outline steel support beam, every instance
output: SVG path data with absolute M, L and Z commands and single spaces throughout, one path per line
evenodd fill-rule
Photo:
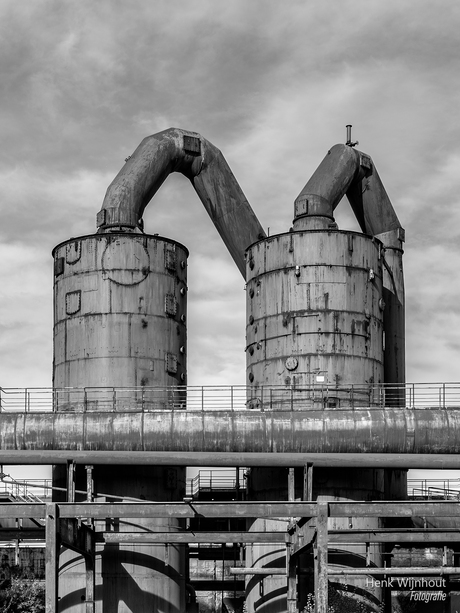
M 303 495 L 302 499 L 305 501 L 311 501 L 312 499 L 313 472 L 313 463 L 306 463 L 303 468 Z
M 75 502 L 75 472 L 76 466 L 73 460 L 67 460 L 67 502 Z
M 295 499 L 295 469 L 291 467 L 288 472 L 288 500 L 290 501 L 294 501 Z
M 93 530 L 84 524 L 80 524 L 76 518 L 61 518 L 59 521 L 59 532 L 62 545 L 77 552 L 85 556 L 91 556 L 94 549 L 94 534 Z
M 282 575 L 286 576 L 286 569 L 264 567 L 266 568 L 244 567 L 230 567 L 229 572 L 234 575 L 252 575 L 256 576 L 263 575 L 269 576 L 272 575 Z
M 86 498 L 87 502 L 92 502 L 93 500 L 94 490 L 94 486 L 93 471 L 94 467 L 91 465 L 85 465 L 86 473 L 86 484 L 87 488 L 86 493 Z
M 113 543 L 212 543 L 218 544 L 233 543 L 286 543 L 287 538 L 287 534 L 282 532 L 197 532 L 182 532 L 149 532 L 130 532 L 108 532 L 96 533 L 96 542 Z
M 429 529 L 411 530 L 409 529 L 404 531 L 383 531 L 378 530 L 372 531 L 357 531 L 353 530 L 340 532 L 329 531 L 329 541 L 331 544 L 384 543 L 405 543 L 413 545 L 418 544 L 426 546 L 427 544 L 438 543 L 460 542 L 460 532 L 457 530 L 443 530 Z
M 287 584 L 287 613 L 297 613 L 298 609 L 297 604 L 297 571 L 296 558 L 292 554 L 292 544 L 288 543 L 286 549 L 286 562 Z
M 370 502 L 345 502 L 331 502 L 329 510 L 330 517 L 399 517 L 399 518 L 416 516 L 425 517 L 453 517 L 460 516 L 460 502 L 444 501 L 420 501 L 416 502 L 412 501 Z
M 314 547 L 314 563 L 315 585 L 315 597 L 316 613 L 328 613 L 328 502 L 318 502 L 318 513 L 316 519 L 316 527 L 317 535 Z
M 47 517 L 47 507 L 46 503 L 0 503 L 0 518 L 39 518 L 43 519 Z
M 415 576 L 430 576 L 434 575 L 438 576 L 447 575 L 460 575 L 460 567 L 446 567 L 438 566 L 436 567 L 405 567 L 393 568 L 389 567 L 381 568 L 370 567 L 356 568 L 351 568 L 344 570 L 339 570 L 332 567 L 329 569 L 328 574 L 336 576 L 351 575 L 373 575 L 402 576 L 412 575 Z
M 85 603 L 85 613 L 95 613 L 95 585 L 96 581 L 95 572 L 95 548 L 94 537 L 89 542 L 90 548 L 84 557 L 85 563 L 86 594 Z
M 293 516 L 295 517 L 312 516 L 316 515 L 316 503 L 308 502 L 290 502 L 286 501 L 264 502 L 238 502 L 195 502 L 191 505 L 184 503 L 79 503 L 72 504 L 66 503 L 60 503 L 60 517 L 92 517 L 98 519 L 109 517 L 142 517 L 149 518 L 156 517 L 160 518 L 173 517 L 183 518 L 204 517 L 229 517 L 233 518 L 258 517 L 264 518 Z M 0 518 L 2 515 L 2 509 L 0 504 Z
M 235 518 L 254 517 L 297 517 L 304 518 L 317 516 L 321 511 L 321 502 L 281 501 L 260 501 L 200 502 L 189 504 L 182 502 L 170 503 L 166 502 L 86 503 L 57 503 L 60 518 L 68 518 L 91 517 L 95 518 L 118 517 L 156 517 L 160 518 L 175 517 L 179 518 L 196 517 L 231 517 Z M 427 517 L 460 517 L 460 502 L 446 501 L 391 501 L 385 502 L 329 501 L 329 517 L 398 517 L 405 518 L 414 516 Z M 46 503 L 0 503 L 0 518 L 45 518 L 47 511 Z
M 207 466 L 249 467 L 253 466 L 272 467 L 302 467 L 311 462 L 317 467 L 369 468 L 432 469 L 460 469 L 460 454 L 365 453 L 340 453 L 242 452 L 220 452 L 140 451 L 82 451 L 70 449 L 62 451 L 49 449 L 37 450 L 19 450 L 0 450 L 0 465 L 45 465 L 66 464 L 70 455 L 76 464 L 110 465 Z
M 45 599 L 46 613 L 55 613 L 58 609 L 58 574 L 59 552 L 59 542 L 58 533 L 59 519 L 58 515 L 59 511 L 58 505 L 54 503 L 46 504 L 46 537 L 45 560 L 45 586 L 46 594 Z

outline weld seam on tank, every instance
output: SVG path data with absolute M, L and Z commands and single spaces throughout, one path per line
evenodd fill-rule
M 285 266 L 278 268 L 271 268 L 267 272 L 264 265 L 264 270 L 259 272 L 247 281 L 247 286 L 259 279 L 282 272 L 286 273 L 292 271 L 295 273 L 298 268 L 306 270 L 311 269 L 323 269 L 325 268 L 329 270 L 338 269 L 344 269 L 348 271 L 351 268 L 360 272 L 364 273 L 367 278 L 370 269 L 366 267 L 351 267 L 351 265 L 325 264 L 320 263 L 316 265 L 302 264 L 295 266 Z M 334 281 L 316 281 L 308 280 L 300 283 L 303 284 L 334 284 Z M 378 272 L 374 270 L 374 278 L 381 280 L 383 279 L 383 275 L 378 274 Z
M 296 332 L 296 336 L 308 336 L 312 335 L 316 336 L 321 335 L 340 335 L 348 337 L 369 338 L 369 335 L 357 333 L 348 332 L 341 330 L 322 330 L 316 330 L 309 332 Z M 284 334 L 280 334 L 274 337 L 265 337 L 246 345 L 248 347 L 262 343 L 266 343 L 269 341 L 276 341 L 277 339 L 290 338 L 293 333 L 286 333 Z M 301 355 L 314 355 L 318 352 L 316 350 L 309 353 L 302 349 Z M 300 353 L 300 350 L 292 349 L 294 354 Z M 373 357 L 368 358 L 374 360 L 383 361 Z M 330 354 L 321 354 L 324 355 L 335 355 L 332 353 Z M 378 330 L 379 333 L 382 330 Z
M 383 247 L 387 248 L 378 237 L 372 235 L 350 230 L 346 230 L 326 228 L 327 229 L 321 228 L 322 229 L 317 229 L 293 231 L 284 232 L 262 238 L 249 245 L 246 249 L 246 254 L 255 247 L 264 244 L 269 244 L 277 242 L 277 239 L 284 237 L 298 237 L 304 235 L 316 234 L 321 235 L 326 235 L 330 236 L 334 235 L 349 236 L 355 236 L 366 239 L 377 246 L 379 244 Z
M 321 310 L 308 308 L 310 309 L 301 309 L 277 312 L 261 315 L 258 320 L 253 319 L 255 322 L 267 319 L 276 319 L 279 315 L 283 315 L 291 317 L 311 317 L 320 316 L 324 313 L 334 316 L 338 314 L 342 314 L 350 316 L 355 316 L 368 317 L 361 311 L 338 309 L 325 309 Z M 369 313 L 369 316 L 376 318 L 376 314 Z M 380 308 L 378 312 L 380 313 Z
M 380 359 L 360 353 L 346 353 L 336 350 L 332 352 L 330 351 L 324 351 L 316 350 L 307 352 L 305 351 L 301 352 L 294 349 L 286 353 L 281 353 L 275 357 L 270 358 L 275 363 L 282 359 L 292 356 L 303 358 L 312 358 L 317 357 L 320 355 L 326 358 L 331 358 L 335 356 L 339 359 L 343 359 L 344 357 L 349 356 L 354 360 L 361 360 L 364 358 L 371 363 L 380 364 L 384 363 Z M 252 359 L 248 358 L 248 367 L 260 363 L 256 358 Z M 345 385 L 362 385 L 362 382 L 354 381 L 348 381 Z M 278 383 L 271 384 L 267 383 L 267 385 L 273 385 L 277 387 Z M 256 355 L 255 351 L 253 355 Z

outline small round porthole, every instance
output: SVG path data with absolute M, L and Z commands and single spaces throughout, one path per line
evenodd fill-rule
M 291 356 L 286 359 L 285 364 L 286 368 L 290 371 L 294 370 L 296 369 L 298 365 L 298 361 L 296 357 Z

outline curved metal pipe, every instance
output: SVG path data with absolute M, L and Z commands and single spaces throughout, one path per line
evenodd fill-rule
M 317 215 L 332 216 L 335 209 L 343 197 L 346 195 L 363 232 L 373 236 L 383 235 L 381 239 L 386 246 L 387 233 L 399 230 L 398 238 L 404 241 L 401 225 L 373 162 L 370 156 L 347 145 L 337 144 L 330 149 L 294 202 L 295 210 L 294 229 L 298 229 L 299 219 L 306 216 Z
M 403 252 L 404 232 L 373 162 L 369 156 L 348 145 L 339 144 L 331 148 L 295 201 L 295 216 L 292 229 L 300 231 L 306 229 L 328 228 L 334 225 L 333 212 L 344 195 L 346 195 L 363 232 L 376 237 L 382 241 L 384 248 L 382 255 L 385 267 L 383 280 L 385 309 L 384 314 L 385 344 L 385 368 L 384 379 L 386 383 L 405 383 L 405 339 L 404 290 L 402 258 Z M 405 399 L 403 395 L 395 395 L 394 405 L 403 407 Z
M 244 252 L 249 245 L 266 236 L 264 231 L 221 152 L 211 143 L 198 134 L 175 128 L 171 128 L 143 140 L 109 186 L 97 219 L 99 232 L 109 231 L 115 227 L 134 230 L 142 227 L 142 216 L 145 208 L 170 173 L 179 171 L 189 179 L 243 276 L 246 275 Z
M 351 147 L 345 145 L 337 144 L 332 147 L 295 200 L 294 205 L 294 230 L 301 230 L 303 224 L 301 220 L 307 217 L 315 216 L 330 217 L 333 221 L 333 211 L 346 193 L 355 179 L 360 175 L 360 154 Z
M 362 174 L 358 179 L 352 182 L 346 192 L 347 197 L 363 232 L 370 235 L 376 236 L 400 229 L 402 229 L 401 225 L 383 184 L 372 160 L 368 155 L 366 162 L 369 166 L 370 172 L 366 174 Z M 356 151 L 357 154 L 364 156 L 361 152 Z
M 0 450 L 6 452 L 18 450 L 48 450 L 65 451 L 72 456 L 74 451 L 158 452 L 253 453 L 280 453 L 309 454 L 313 453 L 418 454 L 460 454 L 460 408 L 438 409 L 387 408 L 286 411 L 197 411 L 187 410 L 140 412 L 37 413 L 8 414 L 2 413 L 0 423 Z M 363 455 L 362 465 L 367 466 L 367 461 Z

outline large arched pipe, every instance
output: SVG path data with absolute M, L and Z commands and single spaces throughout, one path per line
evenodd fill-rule
M 363 232 L 372 236 L 376 236 L 396 230 L 401 230 L 401 225 L 373 162 L 370 156 L 347 145 L 337 144 L 330 149 L 320 164 L 295 200 L 295 216 L 294 225 L 300 217 L 319 215 L 332 215 L 342 198 L 346 195 Z
M 337 144 L 330 149 L 316 170 L 295 200 L 294 205 L 294 219 L 293 226 L 294 230 L 302 230 L 309 222 L 312 217 L 321 217 L 333 219 L 333 212 L 354 181 L 361 176 L 360 154 L 351 147 L 345 145 Z
M 175 128 L 171 128 L 143 140 L 109 186 L 97 219 L 98 232 L 106 232 L 115 229 L 134 230 L 142 227 L 142 218 L 145 208 L 170 173 L 179 171 L 190 180 L 241 273 L 245 278 L 246 270 L 244 252 L 249 245 L 266 236 L 264 231 L 220 150 L 211 143 L 198 134 Z

